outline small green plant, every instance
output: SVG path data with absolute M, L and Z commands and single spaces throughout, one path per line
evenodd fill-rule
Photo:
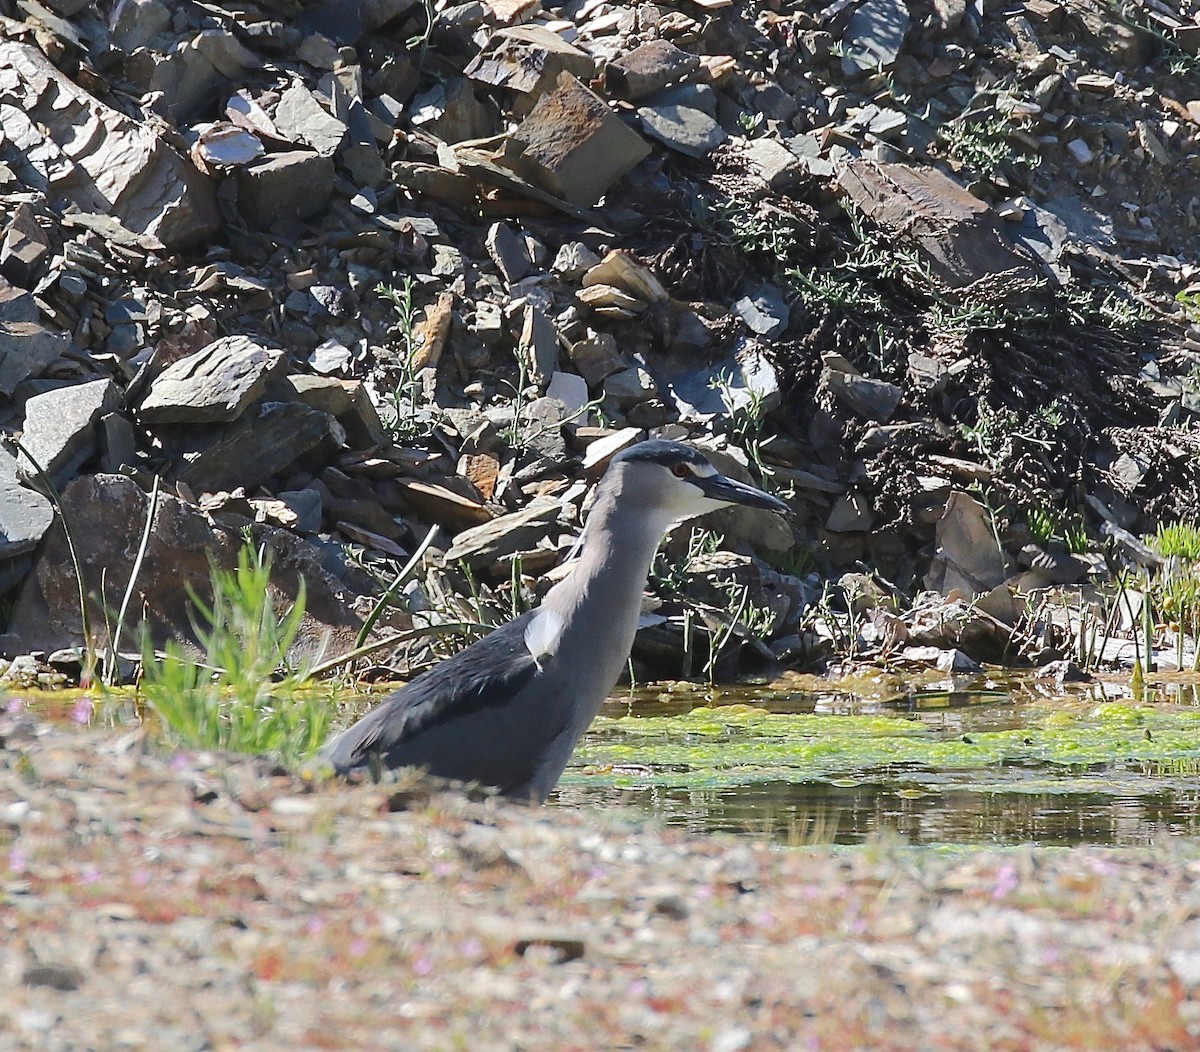
M 1156 535 L 1149 541 L 1159 554 L 1168 559 L 1177 558 L 1190 562 L 1200 562 L 1200 527 L 1187 523 L 1179 522 L 1159 525 Z
M 1091 546 L 1083 518 L 1078 514 L 1059 513 L 1045 507 L 1040 506 L 1030 509 L 1026 516 L 1030 533 L 1037 544 L 1043 548 L 1054 542 L 1059 541 L 1073 554 L 1084 554 L 1090 550 Z
M 762 112 L 755 112 L 743 111 L 738 117 L 738 122 L 740 127 L 748 138 L 753 138 L 758 131 L 763 127 L 764 115 Z
M 693 526 L 689 534 L 687 553 L 682 559 L 669 558 L 662 550 L 657 553 L 651 567 L 650 580 L 660 594 L 667 598 L 683 594 L 691 564 L 694 560 L 712 555 L 719 551 L 724 541 L 723 536 L 705 528 Z
M 1151 19 L 1140 5 L 1129 0 L 1108 0 L 1108 7 L 1118 19 L 1130 27 L 1139 30 L 1156 38 L 1160 49 L 1160 61 L 1165 58 L 1168 70 L 1172 76 L 1188 77 L 1200 75 L 1200 57 L 1183 50 L 1175 38 L 1163 32 L 1157 23 Z
M 1185 639 L 1190 638 L 1197 649 L 1193 662 L 1193 669 L 1200 668 L 1200 586 L 1200 575 L 1194 565 L 1161 574 L 1156 583 L 1153 595 L 1156 610 L 1173 630 L 1176 644 L 1176 668 L 1184 668 L 1184 653 Z
M 533 350 L 522 344 L 517 349 L 516 358 L 518 366 L 518 380 L 513 390 L 513 413 L 512 420 L 505 429 L 504 436 L 507 445 L 512 449 L 521 449 L 527 444 L 531 437 L 522 418 L 529 380 L 528 363 Z
M 154 653 L 147 637 L 143 639 L 143 691 L 147 702 L 162 720 L 174 740 L 184 747 L 218 749 L 267 755 L 292 766 L 310 757 L 327 737 L 331 708 L 327 696 L 299 689 L 308 681 L 306 670 L 288 667 L 288 654 L 303 618 L 305 602 L 303 587 L 288 611 L 277 613 L 270 591 L 271 559 L 248 541 L 240 550 L 234 570 L 211 569 L 213 599 L 210 605 L 188 588 L 194 612 L 193 628 L 204 656 L 198 661 L 179 643 L 170 641 L 161 657 Z
M 418 71 L 423 72 L 425 68 L 430 42 L 440 15 L 435 4 L 435 0 L 422 0 L 422 7 L 425 21 L 423 29 L 409 38 L 405 42 L 406 49 L 410 51 L 414 50 L 418 51 L 417 64 Z
M 1194 669 L 1200 669 L 1200 528 L 1188 523 L 1160 524 L 1155 536 L 1147 540 L 1167 561 L 1154 577 L 1148 592 L 1148 600 L 1153 602 L 1155 612 L 1172 630 L 1175 638 L 1177 667 L 1183 669 L 1185 640 L 1190 637 L 1196 652 L 1192 663 Z
M 413 277 L 406 275 L 400 287 L 380 283 L 374 291 L 391 305 L 397 319 L 388 332 L 395 345 L 396 360 L 392 368 L 393 383 L 387 395 L 392 411 L 392 419 L 384 421 L 397 445 L 409 444 L 429 437 L 433 432 L 435 420 L 427 410 L 421 375 L 415 367 L 415 355 L 418 348 L 415 330 L 418 312 L 413 301 Z
M 734 196 L 718 196 L 710 192 L 697 192 L 691 207 L 691 219 L 700 229 L 724 241 L 746 256 L 759 257 L 777 267 L 798 256 L 811 239 L 811 234 L 795 216 L 764 201 L 753 201 Z
M 1152 319 L 1153 315 L 1146 306 L 1134 298 L 1125 290 L 1109 287 L 1081 287 L 1074 285 L 1067 285 L 1058 291 L 1058 305 L 1070 321 L 1077 323 L 1097 322 L 1113 330 L 1130 330 Z
M 986 179 L 1004 175 L 1005 169 L 1032 171 L 1037 166 L 1038 157 L 1020 151 L 1013 146 L 1013 117 L 1005 109 L 1013 109 L 1018 100 L 1007 94 L 993 93 L 993 103 L 984 109 L 962 114 L 939 129 L 938 135 L 945 143 L 950 156 Z
M 1181 305 L 1189 322 L 1193 324 L 1200 324 L 1200 284 L 1180 291 L 1175 295 L 1175 302 Z
M 765 607 L 760 608 L 749 602 L 751 589 L 734 581 L 715 581 L 714 585 L 729 598 L 729 609 L 733 609 L 732 616 L 725 611 L 710 610 L 703 618 L 708 635 L 708 652 L 704 672 L 705 678 L 710 687 L 715 686 L 717 664 L 735 636 L 741 638 L 751 637 L 766 638 L 774 626 L 776 618 L 773 611 Z M 691 663 L 690 648 L 685 646 L 685 662 L 688 667 Z
M 732 376 L 722 369 L 709 381 L 709 388 L 718 393 L 727 413 L 727 432 L 753 460 L 761 475 L 769 476 L 775 473 L 765 464 L 762 454 L 763 431 L 767 409 L 766 396 L 760 389 L 751 386 L 735 389 Z

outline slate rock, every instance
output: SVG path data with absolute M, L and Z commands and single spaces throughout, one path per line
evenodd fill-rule
M 838 401 L 866 420 L 886 422 L 896 410 L 903 393 L 899 386 L 883 381 L 833 369 L 825 368 L 822 375 L 822 381 Z
M 282 220 L 307 218 L 325 208 L 333 189 L 334 167 L 331 159 L 312 152 L 299 150 L 272 154 L 236 170 L 237 210 L 249 227 L 264 229 Z
M 552 266 L 554 272 L 568 279 L 577 279 L 600 262 L 600 258 L 582 242 L 574 241 L 562 245 L 555 256 Z
M 136 121 L 103 104 L 57 69 L 36 46 L 0 39 L 0 67 L 8 72 L 0 88 L 0 102 L 4 107 L 4 136 L 0 153 L 29 188 L 64 197 L 84 212 L 115 217 L 126 230 L 145 235 L 173 249 L 205 241 L 221 224 L 213 185 L 167 143 L 159 127 L 150 121 Z
M 17 460 L 0 448 L 0 560 L 8 560 L 34 549 L 53 521 L 54 513 L 51 503 L 45 496 L 22 485 L 19 479 Z
M 257 414 L 246 412 L 238 422 L 227 427 L 192 458 L 178 474 L 178 478 L 197 492 L 233 489 L 239 486 L 251 489 L 292 465 L 298 458 L 341 430 L 329 415 L 299 403 L 265 403 Z
M 699 421 L 713 415 L 723 416 L 748 410 L 753 406 L 769 411 L 779 404 L 781 393 L 777 370 L 756 341 L 744 340 L 719 361 L 702 368 L 688 366 L 663 375 L 662 379 L 668 388 L 681 419 Z
M 210 558 L 226 570 L 233 569 L 242 541 L 240 535 L 213 528 L 204 513 L 164 491 L 159 499 L 145 556 L 135 585 L 153 645 L 160 647 L 170 638 L 196 644 L 187 590 L 211 597 Z M 74 479 L 62 493 L 64 514 L 88 527 L 74 531 L 97 646 L 104 647 L 106 616 L 120 607 L 149 509 L 149 496 L 128 476 L 102 474 Z M 322 566 L 321 553 L 308 543 L 283 530 L 258 529 L 255 537 L 268 543 L 273 555 L 272 591 L 281 605 L 295 599 L 303 579 L 307 605 L 294 655 L 319 652 L 324 636 L 333 652 L 351 647 L 360 622 L 343 597 L 344 589 Z M 60 520 L 46 535 L 42 554 L 20 592 L 8 628 L 12 640 L 50 650 L 78 645 L 82 638 L 78 592 Z
M 110 412 L 101 417 L 102 470 L 109 472 L 118 472 L 127 465 L 136 464 L 137 438 L 132 424 L 122 413 Z
M 290 141 L 309 146 L 323 157 L 333 157 L 347 136 L 347 125 L 327 111 L 302 81 L 296 80 L 281 95 L 274 116 L 275 127 Z
M 159 34 L 168 30 L 172 24 L 172 13 L 169 7 L 160 0 L 127 0 L 114 9 L 110 32 L 110 43 L 116 49 L 128 55 L 140 48 L 147 47 Z
M 569 414 L 579 414 L 584 410 L 590 400 L 587 382 L 579 375 L 562 371 L 553 371 L 545 396 L 562 402 Z
M 754 333 L 767 339 L 773 339 L 781 335 L 786 328 L 789 320 L 789 309 L 779 289 L 775 285 L 764 284 L 748 295 L 735 302 L 733 306 L 734 311 Z
M 0 278 L 0 322 L 9 323 L 15 322 L 30 323 L 40 322 L 42 314 L 32 294 L 14 286 Z M 60 290 L 67 278 L 74 278 L 76 275 L 63 275 L 59 280 Z M 86 282 L 85 284 L 79 295 L 86 293 Z M 2 368 L 3 356 L 0 354 L 0 368 Z M 0 347 L 3 339 L 0 335 Z
M 872 0 L 857 7 L 849 22 L 843 38 L 844 49 L 843 68 L 849 75 L 878 68 L 888 69 L 896 60 L 911 24 L 911 18 L 905 0 Z
M 566 447 L 562 429 L 567 412 L 566 407 L 557 399 L 548 396 L 534 399 L 520 408 L 520 430 L 523 448 L 528 452 L 556 463 L 566 460 Z
M 641 99 L 696 71 L 700 64 L 699 57 L 678 48 L 661 38 L 643 44 L 613 61 L 605 68 L 605 87 L 609 93 L 628 100 Z
M 59 488 L 75 475 L 81 465 L 97 452 L 100 418 L 116 409 L 120 399 L 119 391 L 111 380 L 104 379 L 60 388 L 31 397 L 26 403 L 22 443 L 53 483 Z M 25 480 L 36 480 L 37 472 L 29 458 L 22 454 L 18 471 Z
M 463 531 L 455 537 L 454 543 L 445 555 L 445 565 L 452 566 L 462 559 L 472 568 L 488 565 L 503 556 L 530 549 L 550 533 L 559 516 L 562 507 L 558 501 L 544 497 L 536 497 L 520 510 Z
M 654 380 L 645 369 L 636 366 L 613 373 L 604 380 L 602 386 L 605 398 L 613 400 L 623 411 L 643 401 L 656 396 L 658 392 Z
M 702 521 L 705 527 L 724 537 L 729 546 L 743 544 L 756 551 L 784 552 L 792 548 L 794 539 L 791 525 L 780 515 L 764 509 L 735 505 L 707 514 Z M 723 451 L 704 446 L 703 451 L 718 471 L 738 481 L 761 487 L 765 484 L 762 479 L 755 479 L 750 472 L 746 456 L 734 448 Z
M 948 176 L 930 167 L 856 160 L 844 165 L 837 178 L 838 187 L 862 210 L 891 234 L 916 247 L 934 277 L 950 288 L 962 288 L 988 277 L 998 293 L 1018 293 L 1024 283 L 1041 280 L 1041 269 L 1007 243 L 989 206 Z
M 796 182 L 804 170 L 798 157 L 787 146 L 775 139 L 763 137 L 751 140 L 745 147 L 746 155 L 762 180 L 773 189 L 783 189 Z
M 926 587 L 945 596 L 956 588 L 969 596 L 987 592 L 1004 582 L 1007 573 L 1006 560 L 996 542 L 986 509 L 967 493 L 956 489 L 951 494 L 942 517 L 937 524 L 935 536 L 936 551 L 924 583 Z
M 595 71 L 595 60 L 587 52 L 563 39 L 560 35 L 543 26 L 531 25 L 502 30 L 495 34 L 482 52 L 465 67 L 464 75 L 495 87 L 511 90 L 536 100 L 554 88 L 565 74 L 589 80 Z
M 220 423 L 236 420 L 249 405 L 261 395 L 271 378 L 285 363 L 283 351 L 265 347 L 245 335 L 232 335 L 217 340 L 206 347 L 174 363 L 151 381 L 138 409 L 139 420 L 148 425 L 183 423 Z
M 413 101 L 413 123 L 424 127 L 444 142 L 453 143 L 485 138 L 495 134 L 499 129 L 498 115 L 494 107 L 481 101 L 476 95 L 471 81 L 464 77 L 454 77 L 444 85 L 438 85 L 429 93 Z M 429 118 L 421 121 L 422 99 Z
M 11 397 L 17 386 L 26 379 L 38 377 L 53 362 L 74 347 L 71 339 L 65 335 L 55 333 L 35 322 L 17 321 L 0 321 L 0 395 Z
M 542 309 L 533 303 L 526 303 L 521 310 L 522 323 L 516 353 L 522 357 L 526 375 L 531 383 L 541 387 L 548 383 L 557 366 L 559 347 L 557 334 L 553 323 Z
M 576 369 L 591 387 L 599 387 L 607 377 L 623 369 L 628 368 L 629 364 L 619 352 L 615 338 L 609 333 L 589 330 L 585 338 L 572 344 L 569 349 L 569 355 Z
M 874 511 L 866 497 L 855 489 L 842 495 L 835 503 L 825 523 L 826 529 L 833 533 L 862 532 L 867 531 L 874 525 L 875 519 Z
M 645 131 L 671 149 L 695 158 L 705 157 L 727 140 L 728 135 L 715 119 L 699 110 L 674 104 L 658 104 L 640 107 L 637 112 Z
M 22 202 L 16 208 L 0 239 L 0 274 L 20 287 L 32 289 L 44 272 L 51 256 L 51 244 L 48 236 L 37 222 L 32 209 L 27 203 Z
M 505 280 L 510 286 L 528 275 L 532 269 L 533 263 L 524 240 L 516 234 L 507 223 L 497 222 L 490 227 L 485 238 L 485 248 Z
M 649 154 L 651 148 L 611 110 L 605 101 L 569 74 L 561 73 L 553 90 L 542 96 L 524 121 L 510 136 L 510 142 L 519 152 L 513 163 L 514 170 L 531 182 L 575 205 L 593 206 L 617 181 Z

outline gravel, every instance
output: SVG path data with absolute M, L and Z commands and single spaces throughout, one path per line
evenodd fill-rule
M 1192 842 L 1173 841 L 1152 852 L 1026 848 L 937 854 L 881 840 L 861 849 L 786 848 L 720 837 L 691 837 L 635 823 L 618 811 L 532 810 L 411 784 L 318 786 L 246 758 L 162 752 L 142 732 L 63 729 L 20 713 L 0 718 L 0 1045 L 6 1049 L 661 1049 L 950 1050 L 1181 1049 L 1200 1047 L 1200 856 Z

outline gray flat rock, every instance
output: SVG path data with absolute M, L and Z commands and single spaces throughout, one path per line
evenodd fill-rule
M 698 56 L 682 50 L 665 40 L 657 39 L 643 44 L 623 55 L 605 69 L 605 84 L 609 91 L 625 99 L 636 100 L 650 95 L 669 84 L 691 74 L 699 68 L 700 61 Z
M 197 492 L 245 487 L 248 491 L 286 468 L 340 428 L 329 415 L 296 402 L 265 404 L 257 414 L 249 413 L 223 431 L 179 473 L 179 478 Z
M 312 147 L 322 157 L 333 157 L 346 137 L 347 126 L 327 111 L 308 88 L 301 81 L 294 81 L 281 96 L 274 115 L 275 124 L 279 131 L 290 140 Z
M 236 175 L 238 211 L 249 226 L 262 229 L 282 220 L 304 218 L 322 210 L 328 201 L 333 188 L 334 166 L 331 159 L 305 149 L 272 154 L 239 168 Z
M 50 501 L 41 494 L 22 485 L 18 477 L 17 460 L 0 448 L 0 560 L 8 560 L 34 549 L 53 521 L 54 513 Z
M 445 557 L 445 565 L 452 566 L 462 559 L 473 568 L 493 562 L 499 557 L 530 548 L 549 534 L 561 511 L 561 504 L 552 498 L 536 497 L 525 508 L 460 532 Z
M 761 179 L 770 187 L 780 189 L 796 181 L 804 169 L 798 157 L 780 141 L 770 138 L 752 139 L 746 146 L 746 153 Z
M 60 487 L 75 475 L 81 465 L 97 451 L 100 418 L 116 409 L 120 399 L 119 391 L 112 381 L 105 379 L 53 390 L 31 397 L 27 403 L 22 443 L 54 483 Z M 21 455 L 18 472 L 26 480 L 36 478 L 37 473 L 27 457 Z
M 844 34 L 845 54 L 842 67 L 849 73 L 887 67 L 894 63 L 902 47 L 911 23 L 907 5 L 903 0 L 866 0 L 854 13 Z
M 221 338 L 201 350 L 174 363 L 152 380 L 138 410 L 139 418 L 147 424 L 196 423 L 221 423 L 236 420 L 252 402 L 260 396 L 271 378 L 284 364 L 283 351 L 265 347 L 241 334 Z
M 66 335 L 55 333 L 36 322 L 28 321 L 0 321 L 0 394 L 10 398 L 18 384 L 27 379 L 39 376 L 53 361 L 72 348 L 72 341 Z
M 646 132 L 671 149 L 689 156 L 699 158 L 707 155 L 727 140 L 728 135 L 715 119 L 699 110 L 675 104 L 667 104 L 640 107 L 637 111 Z
M 734 303 L 733 310 L 745 323 L 752 332 L 767 339 L 774 339 L 783 334 L 789 320 L 789 309 L 780 291 L 776 286 L 765 284 Z
M 823 372 L 822 380 L 837 400 L 865 419 L 885 423 L 894 413 L 903 393 L 899 386 L 884 381 L 826 368 Z
M 982 505 L 967 493 L 956 489 L 951 494 L 942 517 L 937 524 L 935 537 L 936 551 L 925 579 L 926 587 L 945 596 L 956 588 L 969 596 L 987 592 L 1003 582 L 1007 574 L 1006 559 L 997 546 L 987 512 Z

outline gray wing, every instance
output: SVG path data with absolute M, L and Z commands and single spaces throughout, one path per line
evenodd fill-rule
M 365 765 L 376 755 L 385 767 L 418 766 L 442 777 L 482 782 L 508 792 L 527 783 L 537 769 L 544 751 L 562 729 L 563 718 L 556 718 L 554 699 L 542 679 L 550 670 L 551 657 L 535 662 L 523 638 L 532 613 L 519 617 L 431 669 L 391 695 L 322 750 L 322 754 L 340 773 Z

